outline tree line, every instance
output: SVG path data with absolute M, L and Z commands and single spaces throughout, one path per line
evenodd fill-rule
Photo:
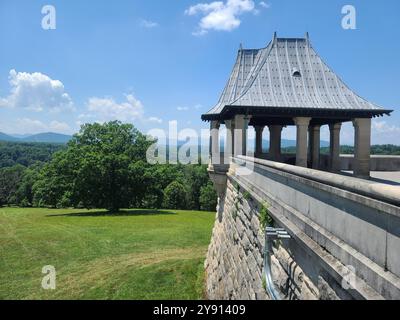
M 374 155 L 400 155 L 400 146 L 388 144 L 386 145 L 372 145 L 371 148 L 371 154 Z M 340 147 L 340 153 L 343 154 L 354 154 L 354 146 L 343 145 L 341 146 Z M 287 154 L 295 154 L 296 152 L 296 147 L 294 146 L 290 147 L 282 148 L 282 153 Z M 322 155 L 323 154 L 329 154 L 330 151 L 329 147 L 321 147 L 320 151 Z
M 207 173 L 206 165 L 192 165 L 148 164 L 146 160 L 146 149 L 156 141 L 151 141 L 131 124 L 123 124 L 117 121 L 102 124 L 85 124 L 66 146 L 46 146 L 42 148 L 35 145 L 25 146 L 8 144 L 3 154 L 3 145 L 0 153 L 5 160 L 8 155 L 14 155 L 12 165 L 0 167 L 0 205 L 9 205 L 61 208 L 104 208 L 113 212 L 126 208 L 158 208 L 200 210 L 215 210 L 217 197 Z M 23 147 L 28 152 L 22 155 Z

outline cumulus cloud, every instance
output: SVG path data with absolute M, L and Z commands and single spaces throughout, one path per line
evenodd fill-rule
M 209 30 L 226 31 L 231 31 L 239 27 L 241 23 L 240 16 L 246 13 L 252 12 L 255 13 L 257 12 L 254 1 L 250 0 L 228 0 L 225 2 L 221 1 L 217 1 L 209 3 L 199 3 L 188 8 L 184 13 L 189 16 L 202 15 L 202 17 L 199 23 L 198 30 L 193 33 L 195 35 L 205 35 Z
M 140 22 L 139 22 L 141 27 L 149 29 L 158 27 L 159 25 L 158 23 L 150 20 L 142 19 L 141 18 Z
M 124 101 L 117 101 L 111 97 L 107 97 L 101 98 L 97 97 L 93 97 L 88 100 L 86 104 L 86 112 L 79 115 L 76 124 L 80 125 L 86 122 L 96 122 L 103 123 L 108 121 L 117 120 L 126 123 L 138 121 L 153 123 L 162 123 L 162 119 L 153 116 L 146 118 L 145 116 L 144 107 L 141 101 L 132 94 L 127 94 Z
M 0 98 L 0 107 L 17 108 L 22 108 L 33 111 L 38 112 L 44 111 L 57 112 L 65 110 L 73 110 L 73 103 L 69 95 L 65 91 L 64 85 L 61 81 L 52 79 L 46 75 L 38 72 L 33 73 L 19 72 L 12 70 L 9 73 L 10 94 L 6 97 Z
M 260 1 L 262 2 L 259 2 L 259 5 L 264 8 L 267 9 L 271 7 L 271 5 L 264 1 Z
M 20 134 L 35 134 L 49 131 L 59 133 L 65 134 L 69 134 L 73 131 L 70 126 L 66 123 L 57 121 L 52 121 L 49 123 L 45 123 L 41 121 L 36 119 L 26 118 L 17 118 L 15 125 L 18 129 Z
M 140 100 L 136 99 L 133 94 L 129 94 L 125 96 L 127 101 L 119 102 L 116 101 L 112 98 L 103 98 L 93 97 L 88 100 L 87 106 L 88 114 L 84 114 L 79 117 L 84 118 L 97 118 L 96 120 L 100 122 L 104 122 L 112 120 L 118 120 L 122 122 L 132 122 L 139 119 L 142 119 L 144 113 L 144 109 L 142 104 Z

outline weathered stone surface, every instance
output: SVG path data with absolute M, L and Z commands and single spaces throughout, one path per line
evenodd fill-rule
M 233 185 L 232 181 L 228 178 L 227 187 L 223 199 L 219 201 L 221 212 L 217 212 L 217 216 L 205 264 L 206 274 L 206 291 L 209 299 L 252 299 L 269 299 L 265 286 L 263 266 L 264 260 L 264 233 L 261 229 L 259 218 L 259 212 L 260 204 L 246 193 L 246 200 L 243 194 L 244 190 Z M 327 300 L 338 299 L 337 290 L 338 284 L 330 283 L 321 276 L 315 276 L 313 268 L 303 270 L 293 256 L 291 252 L 280 243 L 276 243 L 271 259 L 272 274 L 275 286 L 280 291 L 282 299 L 303 299 L 307 300 L 322 299 Z M 307 273 L 312 272 L 313 279 Z

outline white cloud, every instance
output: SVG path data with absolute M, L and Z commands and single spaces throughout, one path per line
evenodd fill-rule
M 9 83 L 11 87 L 10 93 L 8 97 L 0 98 L 0 107 L 17 108 L 22 108 L 33 111 L 38 112 L 44 111 L 57 112 L 65 110 L 73 110 L 73 103 L 69 95 L 65 91 L 64 85 L 61 81 L 52 79 L 46 75 L 38 72 L 33 73 L 17 72 L 14 70 L 10 70 L 9 77 Z
M 189 107 L 177 107 L 177 110 L 180 111 L 188 111 L 189 109 Z
M 34 134 L 46 132 L 52 131 L 51 132 L 66 134 L 70 134 L 73 131 L 69 125 L 63 122 L 56 121 L 52 121 L 48 124 L 36 119 L 26 118 L 18 118 L 12 128 L 10 128 L 9 132 L 15 131 L 15 128 L 18 128 L 20 134 Z
M 386 121 L 377 119 L 372 121 L 372 143 L 375 144 L 399 144 L 400 131 L 400 127 L 396 125 L 387 123 Z
M 85 115 L 81 115 L 81 119 L 86 117 L 87 118 L 96 118 L 96 120 L 100 122 L 104 122 L 112 120 L 118 120 L 122 122 L 132 122 L 143 118 L 144 110 L 143 106 L 140 100 L 137 99 L 131 94 L 126 95 L 126 101 L 122 102 L 117 102 L 112 98 L 103 98 L 93 97 L 89 99 L 87 105 L 87 109 L 89 113 Z
M 86 104 L 87 108 L 86 112 L 80 114 L 76 123 L 79 126 L 84 123 L 89 122 L 94 122 L 103 123 L 108 121 L 117 120 L 126 123 L 138 121 L 152 123 L 156 123 L 160 124 L 164 121 L 157 117 L 153 116 L 146 118 L 145 116 L 144 107 L 141 101 L 132 94 L 125 95 L 126 101 L 117 102 L 113 97 L 103 97 L 105 98 L 94 97 L 90 98 Z
M 271 7 L 271 5 L 270 4 L 265 2 L 266 1 L 263 1 L 259 2 L 259 5 L 264 8 L 267 9 Z
M 144 28 L 148 28 L 149 29 L 158 27 L 160 25 L 156 22 L 144 19 L 141 19 L 140 22 L 140 26 Z
M 194 110 L 198 110 L 202 108 L 203 106 L 201 104 L 197 104 L 192 107 L 184 106 L 185 107 L 179 106 L 176 108 L 178 112 L 179 111 L 187 111 L 193 108 Z
M 157 117 L 150 117 L 146 120 L 149 122 L 157 123 L 160 124 L 164 121 L 163 120 Z
M 64 133 L 71 132 L 71 128 L 70 127 L 67 123 L 63 122 L 56 121 L 52 121 L 49 126 L 50 131 L 61 133 Z
M 372 125 L 372 130 L 376 132 L 377 133 L 400 134 L 400 127 L 393 125 L 388 124 L 386 121 L 377 120 L 373 120 Z
M 239 27 L 241 23 L 239 17 L 245 13 L 251 12 L 255 13 L 257 12 L 254 1 L 250 0 L 228 0 L 225 2 L 221 1 L 217 1 L 209 3 L 200 3 L 190 7 L 185 12 L 186 15 L 193 16 L 199 14 L 203 15 L 199 23 L 199 29 L 192 34 L 199 36 L 206 34 L 209 30 L 226 31 L 231 31 Z

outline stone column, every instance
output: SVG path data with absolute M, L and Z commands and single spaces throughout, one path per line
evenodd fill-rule
M 307 140 L 308 128 L 311 118 L 305 117 L 298 117 L 293 119 L 297 127 L 296 150 L 296 165 L 299 166 L 303 167 L 307 167 L 307 158 L 308 150 L 307 146 L 308 141 Z
M 340 137 L 341 123 L 335 123 L 337 124 L 333 124 L 329 125 L 330 133 L 330 170 L 333 172 L 337 172 L 341 170 L 340 155 Z
M 255 139 L 255 155 L 256 157 L 260 157 L 262 154 L 262 138 L 264 127 L 265 126 L 255 126 L 255 134 L 256 132 Z
M 353 124 L 355 129 L 355 141 L 354 164 L 354 175 L 361 178 L 370 178 L 370 160 L 371 138 L 371 118 L 358 118 L 353 120 Z
M 281 153 L 281 135 L 283 127 L 280 125 L 271 125 L 269 126 L 270 136 L 270 142 L 269 153 L 271 160 L 276 161 L 280 161 Z
M 312 163 L 312 168 L 315 169 L 319 169 L 320 157 L 320 130 L 321 126 L 319 125 L 314 125 L 309 127 L 309 139 L 310 155 Z
M 219 137 L 219 133 L 220 123 L 217 121 L 212 120 L 210 124 L 211 147 L 211 163 L 214 164 L 220 164 L 220 150 Z
M 235 118 L 234 140 L 234 156 L 242 155 L 246 155 L 247 153 L 247 129 L 249 121 L 250 120 L 245 117 L 245 115 L 236 115 Z
M 234 121 L 232 120 L 225 120 L 226 132 L 226 138 L 224 150 L 224 157 L 225 161 L 224 162 L 225 164 L 229 164 L 230 162 L 230 158 L 233 154 L 233 139 L 234 125 Z

